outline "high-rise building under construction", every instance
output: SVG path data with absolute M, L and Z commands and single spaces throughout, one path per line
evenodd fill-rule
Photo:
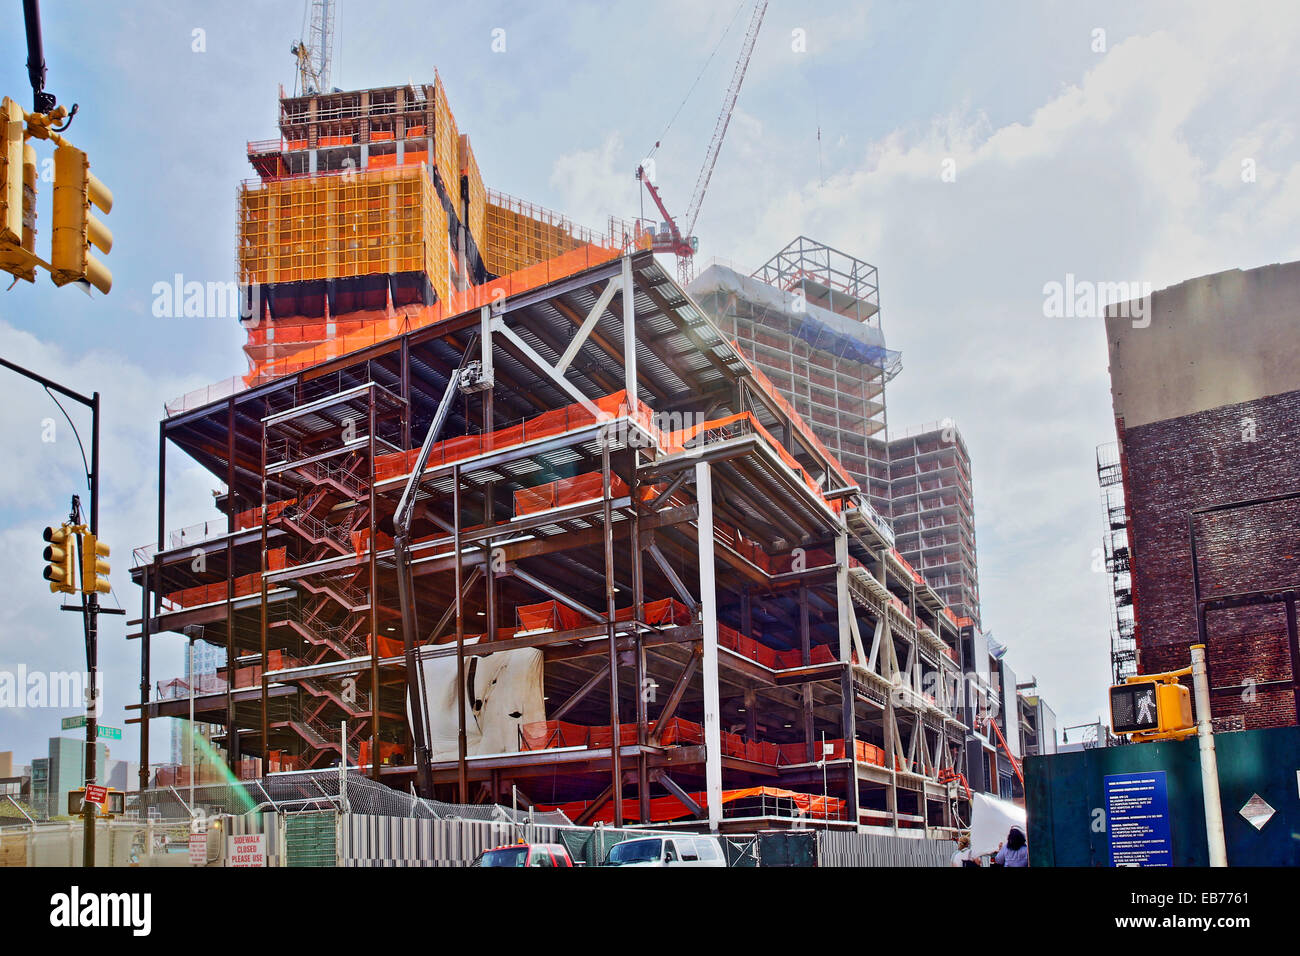
M 194 634 L 227 650 L 220 681 L 193 699 L 195 719 L 213 723 L 233 769 L 256 757 L 263 773 L 325 768 L 341 759 L 394 786 L 464 802 L 512 795 L 583 822 L 668 822 L 742 830 L 807 822 L 951 832 L 961 798 L 950 785 L 966 767 L 972 700 L 957 701 L 966 622 L 897 550 L 887 518 L 893 480 L 888 456 L 872 449 L 885 430 L 884 386 L 900 365 L 880 329 L 874 268 L 819 244 L 799 238 L 752 277 L 715 265 L 684 291 L 634 229 L 613 220 L 603 235 L 487 189 L 438 83 L 281 98 L 281 139 L 248 146 L 258 178 L 239 189 L 239 271 L 255 319 L 248 322 L 247 375 L 170 404 L 160 430 L 160 477 L 177 449 L 219 480 L 220 522 L 169 533 L 166 483 L 160 480 L 157 541 L 137 550 L 133 575 L 144 591 L 135 637 L 142 642 L 142 754 L 153 718 L 187 716 L 191 702 L 150 693 L 151 643 L 164 633 Z

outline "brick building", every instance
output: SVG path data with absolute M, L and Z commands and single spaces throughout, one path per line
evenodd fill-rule
M 1300 262 L 1202 276 L 1153 294 L 1146 317 L 1136 320 L 1112 312 L 1106 323 L 1130 554 L 1138 672 L 1151 673 L 1185 667 L 1199 632 L 1207 645 L 1214 717 L 1240 718 L 1246 729 L 1294 724 L 1300 711 L 1300 658 L 1296 646 L 1295 603 L 1300 588 L 1300 386 L 1300 342 L 1295 333 L 1300 311 Z

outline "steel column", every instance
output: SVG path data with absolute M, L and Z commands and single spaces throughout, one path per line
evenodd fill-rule
M 697 499 L 699 511 L 697 540 L 699 561 L 703 658 L 704 731 L 706 753 L 706 794 L 710 831 L 717 833 L 722 817 L 722 780 L 717 609 L 717 599 L 715 587 L 714 538 L 711 481 L 711 465 L 703 461 L 695 465 Z

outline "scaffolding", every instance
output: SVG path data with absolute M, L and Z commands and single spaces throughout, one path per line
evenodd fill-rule
M 143 603 L 131 637 L 140 641 L 143 697 L 130 708 L 147 754 L 150 721 L 186 714 L 190 701 L 150 695 L 153 646 L 163 635 L 200 627 L 203 640 L 227 647 L 231 679 L 195 696 L 195 719 L 215 723 L 232 766 L 252 755 L 279 769 L 321 769 L 342 759 L 398 790 L 427 778 L 427 797 L 463 803 L 522 801 L 541 810 L 573 809 L 576 822 L 652 823 L 742 832 L 776 826 L 875 827 L 949 835 L 961 813 L 945 775 L 964 769 L 966 728 L 955 692 L 961 681 L 961 620 L 892 546 L 892 536 L 808 424 L 646 251 L 609 256 L 543 280 L 493 306 L 488 299 L 428 323 L 312 347 L 289 368 L 265 369 L 253 386 L 167 418 L 160 425 L 160 471 L 177 449 L 224 482 L 225 534 L 167 535 L 167 484 L 160 480 L 157 543 L 136 550 Z M 473 743 L 485 692 L 476 684 L 494 657 L 525 650 L 538 655 L 544 697 L 538 719 L 518 718 L 505 748 L 480 753 Z M 433 748 L 423 767 L 406 707 L 409 700 L 458 727 L 451 750 Z M 407 562 L 398 560 L 392 535 L 398 502 L 409 489 L 415 498 Z M 449 699 L 434 698 L 420 681 L 448 666 L 460 676 Z M 397 608 L 404 580 L 415 600 L 410 628 Z

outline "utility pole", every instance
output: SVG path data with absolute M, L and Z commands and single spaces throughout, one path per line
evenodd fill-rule
M 87 671 L 85 783 L 88 788 L 95 783 L 98 728 L 98 684 L 97 618 L 100 613 L 125 614 L 124 608 L 99 608 L 99 578 L 93 573 L 88 581 L 85 572 L 88 566 L 93 570 L 96 554 L 80 555 L 82 571 L 82 602 L 80 606 L 63 604 L 61 610 L 81 611 L 83 616 Z M 90 494 L 89 539 L 77 536 L 83 547 L 90 541 L 92 551 L 98 546 L 99 518 L 100 395 L 97 391 L 89 397 L 0 357 L 0 365 L 40 384 L 49 392 L 57 392 L 89 408 L 92 415 L 92 434 L 91 453 L 86 475 Z M 94 867 L 94 820 L 98 805 L 85 802 L 83 807 L 84 827 L 83 866 Z M 73 496 L 70 518 L 74 524 L 81 524 L 79 497 Z

